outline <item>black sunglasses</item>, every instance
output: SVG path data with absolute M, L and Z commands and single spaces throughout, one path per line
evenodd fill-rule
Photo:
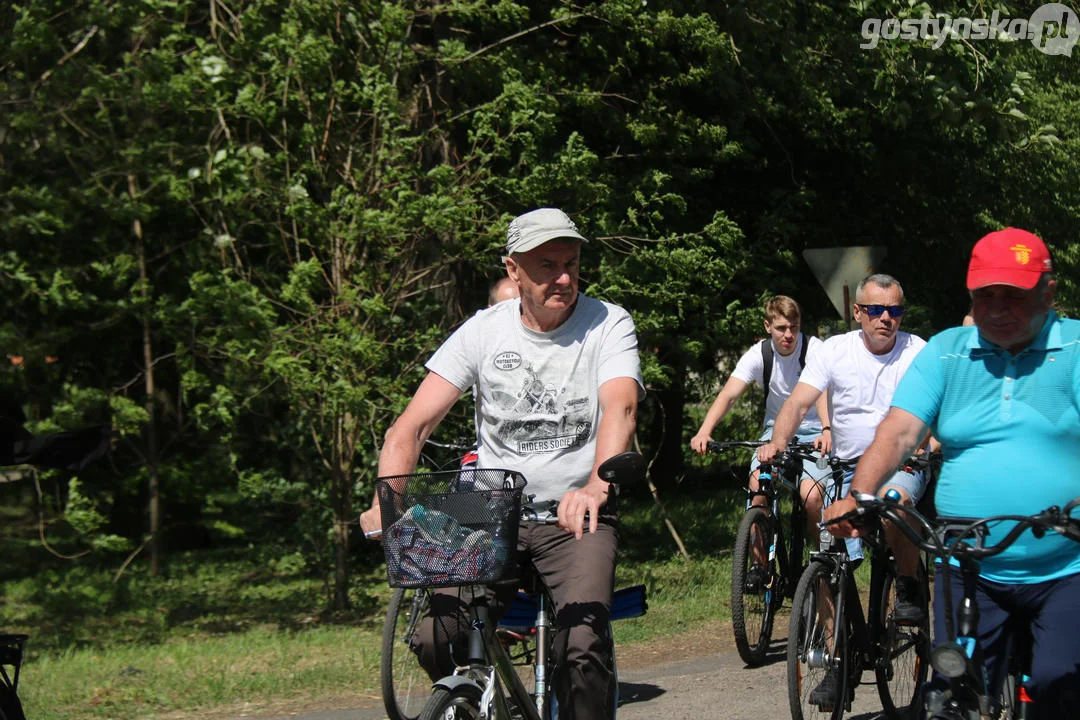
M 899 317 L 903 315 L 905 311 L 905 307 L 901 305 L 860 304 L 855 302 L 856 306 L 862 309 L 869 317 L 874 318 L 881 316 L 887 310 L 891 317 Z

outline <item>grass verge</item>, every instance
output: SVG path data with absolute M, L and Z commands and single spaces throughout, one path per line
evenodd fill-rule
M 252 548 L 170 556 L 167 577 L 151 578 L 137 566 L 113 583 L 113 569 L 79 564 L 45 562 L 32 573 L 19 573 L 8 565 L 1 588 L 0 625 L 7 631 L 32 633 L 19 689 L 28 716 L 36 720 L 113 718 L 117 720 L 195 716 L 238 706 L 250 715 L 283 702 L 310 707 L 345 707 L 378 703 L 378 666 L 383 610 L 390 594 L 380 567 L 356 574 L 352 596 L 354 610 L 346 614 L 323 614 L 327 588 L 297 556 L 268 557 L 265 552 Z M 646 584 L 650 609 L 646 617 L 615 623 L 616 643 L 623 645 L 686 632 L 696 624 L 730 618 L 730 549 L 743 504 L 741 493 L 710 490 L 681 494 L 666 507 L 692 557 L 681 558 L 653 503 L 645 497 L 624 501 L 619 585 Z

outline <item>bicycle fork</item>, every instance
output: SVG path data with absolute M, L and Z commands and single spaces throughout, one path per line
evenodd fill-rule
M 489 623 L 487 602 L 479 604 L 476 608 L 469 640 L 469 665 L 471 678 L 481 686 L 482 692 L 479 705 L 480 717 L 501 720 L 510 720 L 512 716 L 501 688 L 500 677 L 517 679 L 513 662 L 500 641 L 493 635 L 489 643 L 485 630 Z M 531 699 L 520 683 L 510 681 L 506 686 L 512 697 L 515 704 L 525 712 L 527 720 L 540 720 L 540 717 L 530 716 Z
M 549 657 L 550 611 L 546 594 L 542 592 L 537 595 L 536 638 L 536 659 L 534 667 L 535 705 L 540 718 L 545 720 L 548 716 L 548 699 L 550 695 L 547 673 L 549 665 Z

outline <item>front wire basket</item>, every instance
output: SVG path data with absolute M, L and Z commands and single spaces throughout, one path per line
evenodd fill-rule
M 463 469 L 378 478 L 377 487 L 382 516 L 383 538 L 390 587 L 443 587 L 493 582 L 502 578 L 516 546 L 522 493 L 527 482 L 520 473 L 499 469 Z

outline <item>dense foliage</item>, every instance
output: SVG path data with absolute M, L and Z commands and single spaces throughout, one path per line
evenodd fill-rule
M 866 50 L 860 32 L 866 18 L 970 15 L 967 5 L 870 2 L 594 2 L 291 0 L 17 0 L 0 7 L 0 336 L 3 413 L 23 415 L 36 432 L 109 420 L 120 438 L 111 465 L 83 472 L 78 485 L 51 476 L 39 498 L 55 533 L 123 558 L 146 542 L 155 571 L 169 549 L 242 541 L 305 556 L 332 579 L 331 603 L 345 606 L 355 517 L 370 496 L 381 435 L 421 378 L 423 360 L 450 329 L 483 303 L 487 284 L 499 274 L 499 246 L 509 217 L 537 206 L 559 206 L 573 214 L 588 237 L 583 273 L 588 292 L 628 306 L 638 325 L 651 398 L 643 408 L 639 434 L 663 489 L 682 472 L 686 434 L 715 389 L 718 363 L 761 335 L 761 300 L 781 291 L 802 301 L 810 330 L 836 316 L 800 256 L 806 248 L 873 244 L 887 247 L 885 267 L 906 285 L 913 329 L 926 333 L 957 323 L 967 307 L 961 279 L 967 250 L 982 233 L 1011 223 L 1041 233 L 1055 250 L 1065 309 L 1076 305 L 1080 86 L 1074 57 L 1045 54 L 1028 41 L 884 40 Z M 989 3 L 978 13 L 1027 18 L 1034 7 Z M 465 409 L 444 433 L 448 439 L 468 435 Z M 726 426 L 733 434 L 753 429 L 747 412 Z

